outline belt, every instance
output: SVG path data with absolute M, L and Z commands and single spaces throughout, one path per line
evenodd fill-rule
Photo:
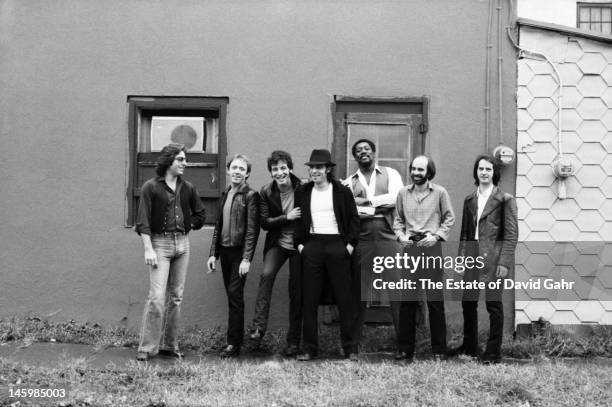
M 187 236 L 185 232 L 178 231 L 176 232 L 163 232 L 154 234 L 154 236 L 173 237 Z

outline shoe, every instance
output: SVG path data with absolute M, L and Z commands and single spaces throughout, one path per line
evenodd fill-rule
M 239 356 L 240 352 L 240 348 L 234 345 L 228 345 L 220 352 L 220 356 L 226 358 Z
M 484 365 L 488 365 L 499 364 L 501 361 L 501 355 L 483 354 L 483 355 L 480 359 L 480 363 Z
M 308 353 L 302 353 L 304 354 L 299 354 L 296 358 L 297 361 L 305 362 L 306 361 L 311 361 L 315 358 L 314 357 L 312 354 Z
M 149 354 L 146 352 L 138 352 L 136 359 L 143 362 L 148 360 L 149 358 Z
M 413 355 L 409 355 L 407 352 L 403 351 L 397 351 L 394 356 L 394 359 L 397 361 L 405 360 L 408 361 L 412 361 L 413 357 Z
M 254 341 L 258 341 L 262 339 L 263 337 L 263 333 L 259 328 L 255 328 L 251 333 L 249 336 L 250 339 Z
M 158 354 L 164 356 L 172 357 L 174 358 L 181 359 L 184 357 L 184 353 L 181 352 L 177 350 L 160 349 Z
M 451 357 L 455 357 L 460 355 L 464 355 L 472 357 L 478 357 L 479 355 L 479 351 L 474 349 L 470 349 L 466 347 L 462 344 L 461 346 L 451 349 L 446 352 L 446 356 Z
M 291 344 L 287 346 L 283 353 L 286 357 L 294 357 L 298 355 L 299 353 L 299 348 L 298 346 L 294 344 Z
M 359 354 L 354 352 L 350 353 L 346 356 L 346 359 L 354 362 L 359 361 Z

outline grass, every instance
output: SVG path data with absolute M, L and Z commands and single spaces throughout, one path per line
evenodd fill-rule
M 292 361 L 230 361 L 215 359 L 214 363 L 191 364 L 178 362 L 170 366 L 154 366 L 132 362 L 119 370 L 110 365 L 105 369 L 90 369 L 84 360 L 67 360 L 52 368 L 30 367 L 9 361 L 0 361 L 0 388 L 5 389 L 18 383 L 24 386 L 69 387 L 69 396 L 54 405 L 73 406 L 105 405 L 112 406 L 264 406 L 390 406 L 490 406 L 497 405 L 520 406 L 607 406 L 611 398 L 612 379 L 609 368 L 586 363 L 542 362 L 525 365 L 506 365 L 484 366 L 471 362 L 446 362 L 418 361 L 410 366 L 387 362 L 374 363 L 339 361 L 326 361 L 310 363 L 299 363 Z M 3 392 L 0 405 L 10 405 L 11 400 Z
M 300 363 L 290 360 L 251 358 L 229 361 L 209 356 L 199 363 L 178 362 L 172 365 L 140 364 L 130 360 L 125 366 L 108 365 L 103 370 L 90 367 L 86 359 L 65 359 L 52 367 L 34 367 L 15 360 L 0 360 L 0 406 L 26 405 L 33 400 L 17 403 L 8 397 L 7 388 L 20 386 L 41 387 L 68 387 L 69 398 L 38 405 L 87 406 L 189 406 L 193 405 L 228 406 L 268 405 L 273 406 L 385 406 L 389 405 L 448 406 L 543 406 L 608 405 L 612 399 L 612 377 L 609 364 L 590 360 L 591 356 L 612 356 L 612 330 L 608 327 L 597 327 L 589 337 L 577 338 L 561 332 L 543 331 L 533 337 L 505 341 L 503 352 L 506 356 L 532 358 L 530 363 L 484 366 L 465 360 L 442 362 L 420 360 L 408 366 L 384 360 L 377 362 L 352 362 L 335 359 L 324 359 L 311 363 Z M 17 341 L 27 343 L 42 341 L 81 343 L 99 346 L 119 346 L 136 347 L 136 334 L 121 327 L 106 327 L 73 321 L 55 322 L 34 316 L 0 319 L 0 342 Z M 219 327 L 204 329 L 194 327 L 182 332 L 180 340 L 183 348 L 203 354 L 216 353 L 225 343 L 225 332 Z M 388 326 L 364 328 L 362 352 L 392 351 L 394 347 L 393 328 Z M 323 326 L 320 337 L 322 356 L 336 356 L 340 353 L 337 326 Z M 275 353 L 284 346 L 284 333 L 280 330 L 267 333 L 258 352 Z M 426 333 L 420 332 L 418 343 L 418 353 L 427 354 L 429 346 Z M 562 356 L 583 357 L 578 360 L 559 359 Z M 450 333 L 453 342 L 459 340 L 459 333 Z M 255 351 L 247 345 L 245 353 Z
M 88 344 L 97 346 L 136 347 L 139 339 L 135 332 L 127 331 L 122 326 L 105 327 L 98 324 L 82 323 L 71 320 L 67 322 L 56 322 L 35 316 L 0 319 L 0 342 L 22 341 L 26 343 L 51 341 L 55 342 Z M 581 337 L 566 332 L 550 330 L 542 330 L 538 334 L 528 337 L 513 339 L 509 337 L 504 338 L 502 352 L 504 356 L 524 359 L 564 357 L 612 357 L 612 326 L 595 326 L 589 336 Z M 221 326 L 204 329 L 196 326 L 181 331 L 179 342 L 184 350 L 190 350 L 204 354 L 215 353 L 225 345 L 225 333 Z M 364 326 L 361 344 L 361 352 L 387 352 L 395 350 L 394 330 L 392 326 Z M 257 350 L 246 340 L 244 352 L 274 353 L 282 350 L 285 344 L 285 332 L 281 329 L 267 333 Z M 327 356 L 341 353 L 337 326 L 322 325 L 320 336 L 320 346 L 322 355 Z M 428 354 L 430 345 L 427 331 L 421 328 L 417 334 L 417 353 Z M 458 345 L 461 340 L 461 332 L 449 332 L 450 344 Z M 482 332 L 480 340 L 483 346 L 486 341 L 486 332 Z

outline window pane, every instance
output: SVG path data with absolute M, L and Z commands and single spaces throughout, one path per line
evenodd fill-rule
M 590 21 L 590 12 L 589 8 L 585 7 L 581 7 L 580 10 L 580 21 L 581 23 L 586 22 Z M 581 24 L 581 28 L 584 28 L 582 24 Z
M 612 9 L 608 8 L 603 8 L 602 11 L 602 21 L 605 22 L 611 22 L 612 18 Z
M 594 31 L 601 32 L 602 30 L 602 24 L 599 22 L 595 22 L 591 23 L 591 30 Z
M 601 22 L 601 8 L 591 8 L 591 22 Z
M 579 28 L 586 30 L 589 30 L 590 28 L 590 24 L 587 22 L 581 22 Z
M 409 150 L 408 146 L 409 136 L 406 126 L 389 126 L 391 127 L 384 136 L 379 137 L 378 155 L 380 159 L 392 158 L 409 159 Z
M 608 22 L 609 23 L 602 23 L 602 32 L 608 34 L 612 33 L 612 24 Z
M 160 151 L 166 145 L 170 143 L 177 143 L 184 144 L 189 152 L 203 152 L 205 144 L 204 123 L 204 117 L 182 117 L 160 116 L 153 116 L 151 126 L 151 151 Z

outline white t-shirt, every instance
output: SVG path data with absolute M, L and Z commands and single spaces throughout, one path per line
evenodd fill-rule
M 478 240 L 478 231 L 479 221 L 484 209 L 494 187 L 490 187 L 481 193 L 479 188 L 477 189 L 478 205 L 477 214 L 477 218 L 475 234 L 475 240 Z
M 319 191 L 315 188 L 313 188 L 311 198 L 311 216 L 312 218 L 311 233 L 316 234 L 339 234 L 339 232 L 333 206 L 333 188 L 331 183 L 325 191 Z

